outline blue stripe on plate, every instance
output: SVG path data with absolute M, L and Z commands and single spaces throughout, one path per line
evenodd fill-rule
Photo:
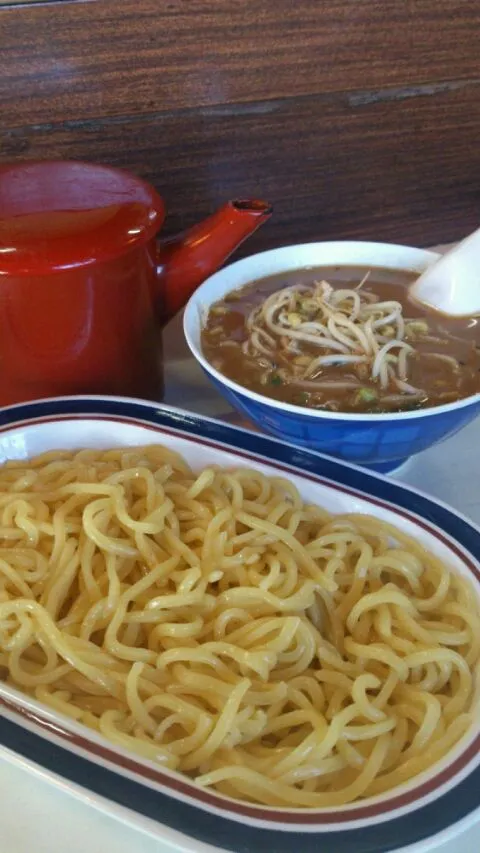
M 480 766 L 452 790 L 431 803 L 403 817 L 361 829 L 307 833 L 262 830 L 215 816 L 162 794 L 91 763 L 3 718 L 0 725 L 0 742 L 20 754 L 84 788 L 201 841 L 237 853 L 290 853 L 295 847 L 305 853 L 386 853 L 430 837 L 448 828 L 480 807 Z M 201 437 L 225 445 L 230 449 L 259 454 L 274 462 L 293 466 L 412 512 L 434 524 L 457 541 L 476 558 L 480 558 L 480 531 L 452 510 L 407 487 L 313 452 L 287 445 L 270 438 L 184 412 L 167 410 L 155 405 L 124 399 L 87 397 L 49 400 L 11 407 L 0 411 L 0 427 L 42 417 L 101 416 L 137 419 L 160 427 L 180 430 L 188 435 Z
M 10 749 L 56 774 L 94 793 L 202 842 L 236 853 L 291 853 L 295 850 L 305 853 L 389 853 L 432 836 L 453 825 L 478 807 L 480 798 L 480 767 L 450 793 L 428 805 L 403 817 L 356 830 L 331 832 L 321 831 L 311 833 L 262 830 L 225 819 L 161 794 L 88 761 L 6 720 L 0 720 L 0 742 Z

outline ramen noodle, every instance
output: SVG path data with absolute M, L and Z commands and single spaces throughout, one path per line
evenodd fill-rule
M 474 712 L 474 671 L 480 653 L 479 613 L 471 586 L 413 539 L 383 521 L 361 514 L 332 515 L 318 506 L 304 503 L 292 482 L 245 468 L 210 467 L 194 474 L 180 456 L 162 446 L 104 451 L 50 452 L 28 462 L 9 462 L 0 469 L 0 675 L 3 680 L 57 711 L 93 729 L 120 746 L 228 796 L 258 804 L 305 809 L 334 807 L 391 790 L 433 765 L 467 732 Z

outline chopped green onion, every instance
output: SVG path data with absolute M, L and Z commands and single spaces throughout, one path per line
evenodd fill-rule
M 429 326 L 425 321 L 421 320 L 415 320 L 406 324 L 405 329 L 406 336 L 411 335 L 415 336 L 418 335 L 427 335 L 429 331 Z
M 301 324 L 302 320 L 299 314 L 295 312 L 290 312 L 287 316 L 287 320 L 291 327 L 295 328 L 299 326 Z
M 272 374 L 271 378 L 270 379 L 270 384 L 275 385 L 279 385 L 283 384 L 283 381 L 281 377 L 277 374 Z
M 309 399 L 309 394 L 306 392 L 302 392 L 295 396 L 295 402 L 299 405 L 305 405 L 308 403 Z
M 376 401 L 378 397 L 377 392 L 373 389 L 365 387 L 358 390 L 355 394 L 353 401 L 354 405 L 359 405 Z

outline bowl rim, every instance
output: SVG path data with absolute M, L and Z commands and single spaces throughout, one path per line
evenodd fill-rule
M 209 286 L 227 277 L 232 271 L 239 272 L 251 265 L 253 260 L 272 258 L 288 252 L 332 248 L 370 248 L 374 251 L 393 249 L 403 252 L 413 252 L 423 259 L 419 268 L 414 264 L 417 271 L 439 258 L 439 253 L 430 250 L 391 243 L 343 240 L 345 241 L 320 241 L 287 245 L 250 255 L 224 267 L 205 280 L 190 298 L 185 309 L 183 319 L 183 330 L 186 342 L 191 353 L 207 374 L 212 376 L 220 385 L 224 385 L 237 394 L 246 397 L 253 402 L 288 414 L 320 421 L 326 420 L 364 423 L 365 425 L 380 423 L 388 420 L 405 421 L 445 414 L 465 408 L 480 402 L 480 392 L 449 403 L 436 406 L 428 406 L 417 410 L 386 413 L 366 413 L 334 412 L 304 407 L 272 398 L 247 388 L 218 371 L 206 358 L 194 339 L 194 333 L 201 322 L 198 308 L 209 311 L 210 305 L 201 306 L 202 296 Z M 298 269 L 302 267 L 286 264 L 283 271 Z M 255 277 L 238 286 L 243 287 L 254 281 Z M 236 287 L 226 288 L 225 293 L 232 292 Z M 410 265 L 404 267 L 405 271 L 414 268 Z M 382 268 L 388 268 L 388 265 L 382 264 Z

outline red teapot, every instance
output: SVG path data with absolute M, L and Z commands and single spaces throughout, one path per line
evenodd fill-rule
M 70 394 L 106 394 L 134 396 L 158 400 L 163 396 L 163 378 L 160 329 L 186 302 L 197 286 L 223 263 L 233 250 L 271 216 L 271 206 L 261 201 L 232 201 L 179 237 L 158 243 L 157 235 L 164 221 L 165 207 L 161 197 L 152 186 L 124 170 L 76 161 L 42 161 L 0 165 L 0 406 L 33 399 Z

